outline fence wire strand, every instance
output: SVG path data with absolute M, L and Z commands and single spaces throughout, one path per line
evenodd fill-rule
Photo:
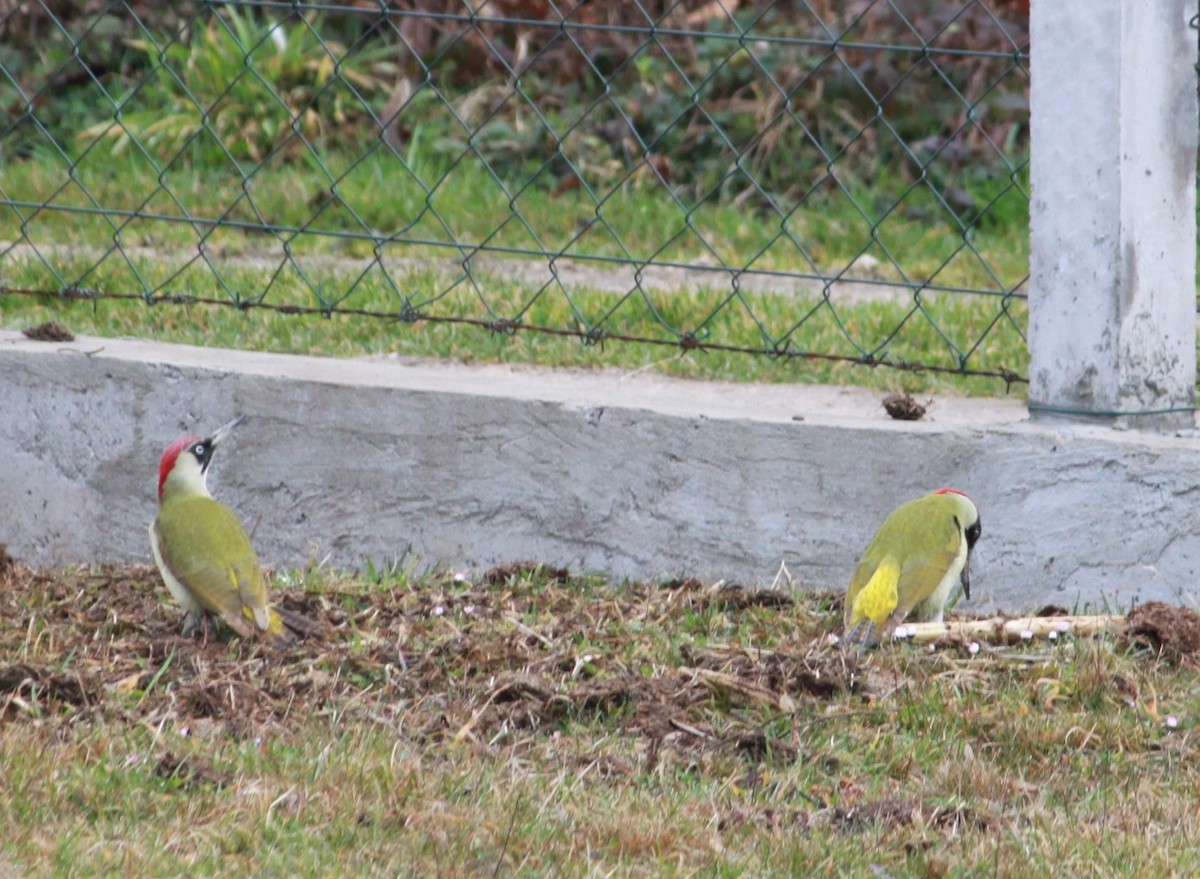
M 159 5 L 148 0 L 68 5 L 43 2 L 0 6 L 0 107 L 0 305 L 9 297 L 223 307 L 253 312 L 481 327 L 484 331 L 572 337 L 587 345 L 634 343 L 799 360 L 851 363 L 1024 382 L 1024 344 L 1028 195 L 1028 3 L 1017 0 L 904 4 L 894 0 L 641 0 L 625 4 L 561 4 L 516 0 L 318 3 L 236 0 Z

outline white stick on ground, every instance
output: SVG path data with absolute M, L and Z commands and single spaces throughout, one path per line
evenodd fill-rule
M 1093 637 L 1102 633 L 1122 631 L 1127 624 L 1126 617 L 1118 615 L 1093 615 L 1089 616 L 1026 617 L 1010 618 L 1006 617 L 978 620 L 902 624 L 896 627 L 892 636 L 894 640 L 912 640 L 918 643 L 927 643 L 950 637 L 1001 644 L 1012 644 L 1039 638 L 1054 640 L 1068 633 L 1076 637 Z

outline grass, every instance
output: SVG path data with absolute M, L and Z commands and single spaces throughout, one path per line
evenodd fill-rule
M 552 366 L 650 368 L 672 375 L 738 381 L 847 383 L 913 391 L 970 387 L 959 378 L 888 370 L 867 370 L 847 362 L 787 360 L 722 351 L 679 352 L 677 328 L 703 327 L 709 338 L 727 344 L 762 347 L 774 333 L 785 333 L 798 350 L 852 358 L 874 351 L 915 362 L 955 368 L 974 342 L 971 336 L 999 317 L 1001 322 L 984 336 L 971 365 L 998 364 L 1021 372 L 1028 357 L 1020 331 L 1026 318 L 1023 303 L 1010 303 L 1006 316 L 990 313 L 995 304 L 944 297 L 919 311 L 903 303 L 883 302 L 836 306 L 816 298 L 798 297 L 784 303 L 773 294 L 745 294 L 740 301 L 722 309 L 725 297 L 716 293 L 650 294 L 625 300 L 622 294 L 579 290 L 570 297 L 551 289 L 531 298 L 528 287 L 499 279 L 491 285 L 487 309 L 465 285 L 421 311 L 493 321 L 517 313 L 529 324 L 551 327 L 579 327 L 579 313 L 599 318 L 619 302 L 623 308 L 619 331 L 667 343 L 619 342 L 587 346 L 578 339 L 529 332 L 509 334 L 451 323 L 421 322 L 417 324 L 335 315 L 328 319 L 198 305 L 141 307 L 137 302 L 102 301 L 92 303 L 8 296 L 3 323 L 11 328 L 32 326 L 47 320 L 58 320 L 76 331 L 104 336 L 140 336 L 175 342 L 283 352 L 343 356 L 394 354 L 450 358 L 466 362 L 513 362 Z M 401 301 L 381 285 L 361 297 L 359 304 L 395 314 Z M 974 382 L 979 392 L 1003 390 L 1002 382 Z M 967 337 L 946 341 L 949 334 L 967 332 Z M 193 286 L 198 296 L 210 292 Z M 25 282 L 16 274 L 15 287 Z
M 1113 638 L 1036 646 L 921 649 L 898 645 L 861 657 L 844 655 L 823 640 L 840 618 L 836 596 L 752 591 L 691 581 L 620 583 L 519 564 L 467 577 L 399 570 L 352 575 L 316 569 L 277 576 L 278 600 L 323 622 L 326 634 L 280 653 L 218 633 L 207 645 L 179 636 L 180 616 L 149 569 L 88 566 L 38 571 L 12 564 L 0 584 L 8 624 L 0 635 L 0 758 L 7 769 L 0 793 L 0 869 L 24 875 L 341 874 L 426 876 L 752 876 L 775 875 L 970 877 L 1191 875 L 1200 869 L 1194 656 L 1185 653 L 1174 665 L 1137 642 Z
M 279 155 L 257 167 L 169 162 L 144 151 L 91 149 L 75 156 L 70 166 L 56 153 L 45 150 L 5 167 L 1 180 L 9 201 L 49 207 L 39 213 L 28 207 L 0 214 L 0 239 L 15 240 L 26 222 L 36 242 L 74 242 L 108 246 L 118 228 L 125 247 L 196 248 L 198 230 L 188 218 L 228 220 L 231 225 L 207 236 L 206 245 L 214 255 L 233 256 L 262 253 L 264 239 L 231 224 L 265 225 L 306 234 L 279 233 L 297 255 L 335 254 L 356 258 L 371 256 L 377 235 L 395 235 L 410 258 L 462 257 L 453 242 L 486 242 L 491 247 L 664 261 L 722 261 L 739 268 L 812 271 L 811 258 L 828 273 L 840 270 L 864 252 L 886 265 L 884 248 L 900 255 L 910 278 L 929 278 L 939 284 L 995 288 L 993 272 L 1011 287 L 1026 274 L 1027 244 L 1010 232 L 1028 222 L 1025 198 L 1003 180 L 983 179 L 972 187 L 976 202 L 989 210 L 971 232 L 971 242 L 983 258 L 951 256 L 962 246 L 963 234 L 947 217 L 931 186 L 906 187 L 900 180 L 873 188 L 829 184 L 783 218 L 773 209 L 746 208 L 714 199 L 678 198 L 647 180 L 609 189 L 548 191 L 549 179 L 517 183 L 498 179 L 478 156 L 458 157 L 429 151 L 432 135 L 417 130 L 400 156 L 370 141 L 356 151 L 307 151 L 300 159 Z M 80 214 L 99 204 L 115 216 Z M 150 217 L 122 217 L 119 212 L 139 212 Z
M 515 199 L 476 164 L 437 165 L 416 150 L 401 170 L 379 152 L 357 165 L 346 156 L 327 157 L 325 167 L 340 178 L 331 202 L 331 177 L 311 163 L 286 163 L 252 179 L 253 210 L 235 176 L 193 170 L 158 172 L 144 156 L 92 153 L 72 170 L 73 183 L 56 195 L 64 169 L 46 156 L 8 165 L 2 187 L 11 200 L 73 208 L 0 213 L 0 239 L 26 239 L 40 250 L 11 251 L 4 257 L 7 288 L 57 291 L 73 287 L 132 296 L 185 296 L 323 309 L 359 309 L 395 315 L 408 305 L 435 322 L 411 325 L 340 314 L 326 320 L 217 306 L 142 305 L 138 300 L 86 303 L 0 293 L 0 325 L 19 329 L 53 318 L 80 332 L 286 352 L 347 356 L 386 353 L 583 367 L 608 365 L 727 380 L 865 384 L 893 390 L 954 390 L 987 394 L 1006 389 L 1003 382 L 860 368 L 846 363 L 705 351 L 682 353 L 678 343 L 688 333 L 707 343 L 768 351 L 780 348 L 846 358 L 884 358 L 953 369 L 1027 371 L 1025 302 L 1004 297 L 927 294 L 919 304 L 835 286 L 828 300 L 793 284 L 732 294 L 716 274 L 709 289 L 693 279 L 682 287 L 634 286 L 617 265 L 595 265 L 567 285 L 547 284 L 546 261 L 512 257 L 474 262 L 468 275 L 459 262 L 464 251 L 427 242 L 489 240 L 489 246 L 684 262 L 708 261 L 772 271 L 837 271 L 853 262 L 872 230 L 858 210 L 873 199 L 864 192 L 796 210 L 781 227 L 779 219 L 726 205 L 705 205 L 686 216 L 670 198 L 636 185 L 619 189 L 598 211 L 620 238 L 596 222 L 572 244 L 598 208 L 580 191 L 556 196 L 531 188 Z M 1007 235 L 1008 220 L 988 222 L 973 239 L 981 259 L 964 250 L 951 258 L 962 237 L 907 203 L 878 226 L 873 266 L 848 275 L 898 283 L 881 248 L 901 254 L 910 277 L 930 276 L 938 284 L 990 287 L 990 270 L 1014 284 L 1025 271 L 1024 235 Z M 242 229 L 146 219 L 122 220 L 74 212 L 94 201 L 107 209 L 173 216 L 220 217 L 214 206 L 232 205 L 224 219 L 257 223 L 256 211 L 281 228 L 307 228 L 305 233 L 256 234 Z M 578 338 L 531 333 L 497 334 L 476 327 L 435 323 L 460 319 L 510 321 L 574 332 L 601 331 L 661 342 L 584 345 Z M 376 261 L 368 230 L 396 227 L 399 217 L 409 243 L 384 245 Z M 205 235 L 203 259 L 195 247 Z

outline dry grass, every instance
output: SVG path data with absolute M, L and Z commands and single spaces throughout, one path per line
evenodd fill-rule
M 441 573 L 354 578 L 323 571 L 302 572 L 276 593 L 281 603 L 321 620 L 327 634 L 280 652 L 219 632 L 206 644 L 180 636 L 180 617 L 150 569 L 91 566 L 39 571 L 12 564 L 0 574 L 0 763 L 0 875 L 43 875 L 764 876 L 768 875 L 891 876 L 1194 875 L 1200 867 L 1195 724 L 1200 719 L 1192 654 L 1175 650 L 1170 663 L 1146 646 L 1107 639 L 1025 647 L 896 646 L 859 658 L 826 646 L 824 635 L 839 619 L 838 600 L 683 581 L 619 584 L 521 564 L 466 580 Z

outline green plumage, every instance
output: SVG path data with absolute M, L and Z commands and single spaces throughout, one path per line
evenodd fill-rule
M 252 635 L 255 629 L 269 630 L 278 626 L 277 619 L 269 620 L 266 590 L 257 556 L 235 515 L 229 508 L 210 497 L 193 493 L 163 498 L 156 524 L 163 560 L 177 579 L 184 584 L 201 606 L 220 617 L 241 634 Z
M 966 583 L 967 549 L 963 530 L 978 518 L 971 500 L 958 493 L 934 493 L 901 505 L 887 517 L 867 547 L 855 571 L 846 595 L 846 629 L 851 643 L 876 644 L 883 630 L 910 617 L 917 621 L 940 620 L 954 579 L 961 575 Z

